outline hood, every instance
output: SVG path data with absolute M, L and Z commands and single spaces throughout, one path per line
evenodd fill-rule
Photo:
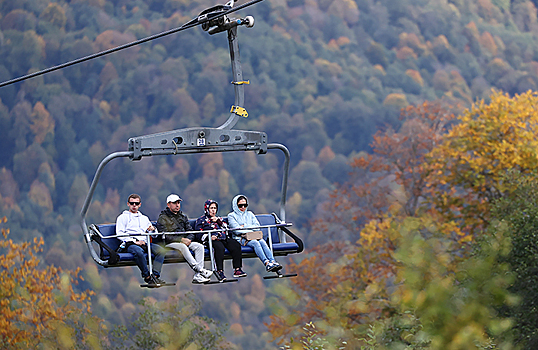
M 243 212 L 240 210 L 237 204 L 238 200 L 240 197 L 244 197 L 246 200 L 247 204 L 249 203 L 248 201 L 248 197 L 244 195 L 240 194 L 236 196 L 235 196 L 232 201 L 232 208 L 234 213 L 241 216 L 246 214 L 248 210 L 246 210 Z
M 204 204 L 204 212 L 206 217 L 210 217 L 209 212 L 209 206 L 213 203 L 215 203 L 217 207 L 217 214 L 218 212 L 218 202 L 215 201 L 211 199 L 208 199 Z

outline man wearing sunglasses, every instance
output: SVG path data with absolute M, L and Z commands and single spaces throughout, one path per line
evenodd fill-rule
M 131 194 L 128 198 L 128 204 L 129 210 L 126 210 L 116 218 L 116 235 L 126 235 L 118 238 L 123 242 L 120 246 L 121 251 L 133 254 L 135 261 L 141 272 L 143 278 L 149 287 L 155 288 L 167 283 L 160 279 L 160 273 L 164 259 L 166 250 L 162 247 L 156 244 L 151 243 L 151 251 L 154 256 L 154 261 L 151 272 L 149 271 L 145 253 L 147 253 L 147 236 L 141 234 L 149 232 L 155 232 L 156 230 L 147 216 L 143 215 L 139 210 L 141 203 L 141 197 L 137 194 Z

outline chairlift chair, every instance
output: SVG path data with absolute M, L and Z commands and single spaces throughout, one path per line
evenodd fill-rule
M 302 252 L 304 246 L 302 240 L 290 231 L 291 223 L 286 222 L 286 213 L 285 209 L 290 157 L 290 152 L 284 145 L 277 143 L 269 143 L 265 132 L 238 130 L 232 129 L 240 118 L 249 116 L 244 106 L 244 88 L 250 82 L 243 80 L 237 37 L 237 27 L 244 26 L 251 28 L 254 24 L 254 18 L 250 16 L 238 19 L 229 18 L 227 14 L 233 11 L 234 0 L 222 5 L 218 5 L 201 12 L 199 16 L 187 23 L 183 27 L 201 24 L 203 30 L 212 35 L 223 31 L 227 32 L 233 77 L 233 83 L 235 94 L 235 103 L 231 108 L 229 118 L 217 128 L 203 127 L 187 128 L 141 136 L 133 137 L 128 140 L 128 150 L 112 153 L 105 157 L 98 166 L 82 208 L 80 222 L 88 249 L 94 261 L 105 268 L 135 265 L 132 255 L 128 253 L 117 253 L 116 249 L 119 244 L 114 224 L 87 225 L 86 216 L 96 188 L 104 168 L 112 160 L 118 158 L 128 158 L 134 162 L 146 157 L 161 155 L 177 155 L 197 153 L 224 152 L 255 152 L 263 155 L 269 150 L 280 150 L 284 155 L 279 214 L 258 215 L 262 230 L 275 256 L 283 256 Z M 164 263 L 180 263 L 185 262 L 180 253 L 174 251 L 167 254 Z M 257 257 L 250 247 L 243 247 L 243 258 Z M 208 259 L 214 264 L 213 252 L 210 246 Z M 267 278 L 295 276 L 278 274 Z M 95 248 L 93 242 L 99 245 L 99 253 Z M 292 242 L 287 240 L 287 236 L 293 238 Z M 149 266 L 151 271 L 151 259 L 148 259 Z M 148 256 L 150 256 L 150 248 L 148 243 Z M 150 234 L 146 236 L 149 242 Z

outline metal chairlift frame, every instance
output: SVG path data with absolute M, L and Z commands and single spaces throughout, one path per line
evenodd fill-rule
M 128 142 L 128 151 L 116 152 L 110 154 L 101 161 L 97 169 L 80 213 L 81 217 L 80 222 L 84 235 L 85 240 L 93 260 L 98 264 L 105 267 L 118 266 L 113 264 L 109 264 L 108 260 L 102 260 L 94 248 L 92 241 L 96 233 L 91 233 L 86 222 L 86 216 L 96 188 L 105 166 L 113 159 L 127 157 L 134 161 L 140 160 L 144 157 L 149 157 L 159 155 L 170 155 L 217 152 L 250 151 L 260 154 L 264 154 L 269 150 L 280 150 L 284 155 L 282 182 L 280 201 L 280 214 L 276 225 L 285 229 L 279 231 L 280 242 L 286 242 L 286 228 L 292 224 L 286 224 L 286 213 L 285 209 L 290 159 L 290 152 L 284 145 L 277 143 L 268 143 L 265 132 L 237 130 L 232 129 L 241 117 L 249 116 L 244 107 L 244 86 L 249 83 L 243 80 L 237 35 L 237 27 L 241 25 L 251 28 L 254 24 L 254 18 L 250 16 L 240 19 L 230 19 L 225 15 L 232 9 L 234 0 L 230 0 L 226 5 L 218 5 L 204 11 L 196 18 L 189 22 L 185 26 L 198 22 L 202 24 L 202 29 L 212 35 L 227 30 L 235 96 L 235 103 L 231 110 L 228 119 L 220 126 L 216 128 L 204 127 L 187 128 L 130 138 Z M 213 252 L 210 245 L 211 263 L 214 264 Z M 151 256 L 150 246 L 148 243 L 148 256 Z M 151 232 L 146 236 L 149 244 Z M 152 259 L 148 259 L 150 271 Z

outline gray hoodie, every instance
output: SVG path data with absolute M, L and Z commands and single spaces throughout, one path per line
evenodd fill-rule
M 246 200 L 248 205 L 248 198 L 244 195 L 238 195 L 233 198 L 232 203 L 233 212 L 228 213 L 228 224 L 231 229 L 242 227 L 247 228 L 260 226 L 260 224 L 253 212 L 247 210 L 243 212 L 240 210 L 237 204 L 239 197 L 243 196 Z M 242 233 L 254 231 L 246 229 L 247 230 L 239 230 L 233 231 L 233 237 L 240 242 Z
M 116 235 L 126 234 L 130 235 L 137 234 L 142 234 L 146 232 L 147 228 L 151 226 L 152 224 L 147 216 L 143 215 L 141 212 L 133 213 L 127 210 L 126 210 L 117 217 L 116 224 Z M 122 241 L 126 242 L 140 240 L 146 241 L 147 236 L 142 235 L 138 236 L 133 236 L 117 237 Z

